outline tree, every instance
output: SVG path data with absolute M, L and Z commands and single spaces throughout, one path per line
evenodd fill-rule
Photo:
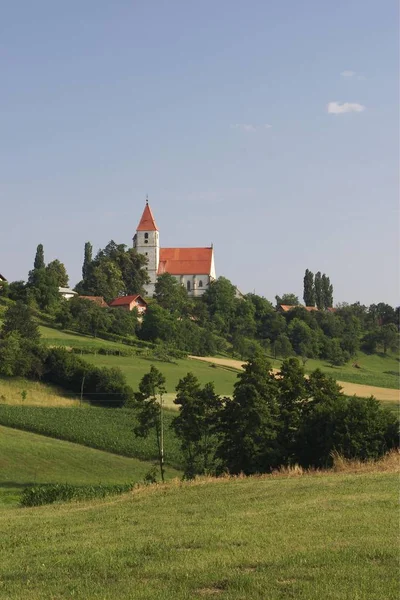
M 275 359 L 279 356 L 283 358 L 287 358 L 293 354 L 293 348 L 287 335 L 285 334 L 280 334 L 277 338 L 273 344 L 274 354 Z
M 167 310 L 181 314 L 183 310 L 188 304 L 188 296 L 187 291 L 176 279 L 176 278 L 168 273 L 158 276 L 155 286 L 154 298 L 161 307 Z
M 327 309 L 333 307 L 333 286 L 331 285 L 329 277 L 328 278 L 324 273 L 321 278 L 322 300 L 323 304 L 323 308 Z
M 4 339 L 8 333 L 17 332 L 21 338 L 25 338 L 33 341 L 37 341 L 41 338 L 37 324 L 34 319 L 32 311 L 28 306 L 20 301 L 18 301 L 8 308 L 4 316 L 4 321 L 0 337 Z
M 218 421 L 219 444 L 217 450 L 217 457 L 221 460 L 223 469 L 235 474 L 242 472 L 248 474 L 266 472 L 277 465 L 277 449 L 276 445 L 278 408 L 276 399 L 277 393 L 277 383 L 271 369 L 271 365 L 260 357 L 256 357 L 245 365 L 243 372 L 239 374 L 234 389 L 233 399 L 224 398 Z
M 296 443 L 298 431 L 301 421 L 304 403 L 307 401 L 308 396 L 304 370 L 297 359 L 291 358 L 282 362 L 282 366 L 277 378 L 278 394 L 279 416 L 279 424 L 278 443 L 279 447 L 281 464 L 288 464 L 296 461 Z
M 34 262 L 34 269 L 41 269 L 45 267 L 44 255 L 44 251 L 42 243 L 37 246 Z
M 64 264 L 57 259 L 49 263 L 46 267 L 47 273 L 51 275 L 56 281 L 59 287 L 67 287 L 68 285 L 69 278 Z
M 27 286 L 24 281 L 20 280 L 21 281 L 10 282 L 8 289 L 8 297 L 12 300 L 16 301 L 20 301 L 27 305 L 28 301 L 28 290 Z
M 44 371 L 44 362 L 47 351 L 47 348 L 36 341 L 22 336 L 16 329 L 3 336 L 0 340 L 0 375 L 11 377 L 27 377 L 36 379 L 40 379 L 43 375 Z
M 306 306 L 315 306 L 315 299 L 314 278 L 314 274 L 306 268 L 304 279 L 304 289 L 303 296 L 304 302 Z
M 234 285 L 227 279 L 220 276 L 217 280 L 211 282 L 208 288 L 202 297 L 202 301 L 206 304 L 210 315 L 211 321 L 217 331 L 225 335 L 230 332 L 232 322 L 234 318 L 236 289 Z
M 324 308 L 324 294 L 322 286 L 322 279 L 321 272 L 319 271 L 315 274 L 314 283 L 315 295 L 315 299 L 316 305 L 320 310 Z
M 143 319 L 142 325 L 139 334 L 142 339 L 151 341 L 160 340 L 171 343 L 176 339 L 177 320 L 171 313 L 156 304 L 150 304 L 147 309 Z
M 178 438 L 180 439 L 182 451 L 185 459 L 185 477 L 192 478 L 197 474 L 207 473 L 210 467 L 214 448 L 213 439 L 213 424 L 220 406 L 219 397 L 215 394 L 214 385 L 208 382 L 202 389 L 197 378 L 192 373 L 188 373 L 185 377 L 180 380 L 176 388 L 177 394 L 174 403 L 181 407 L 178 416 L 174 418 L 172 425 Z
M 319 351 L 318 342 L 318 337 L 314 331 L 303 321 L 297 318 L 293 319 L 288 327 L 288 337 L 296 354 L 310 358 L 317 356 Z
M 291 293 L 286 293 L 281 297 L 277 295 L 275 297 L 277 306 L 281 305 L 285 305 L 296 306 L 300 304 L 299 299 L 295 294 Z
M 150 280 L 144 266 L 147 261 L 146 256 L 137 253 L 135 249 L 126 249 L 125 244 L 116 244 L 112 239 L 104 249 L 99 250 L 94 260 L 91 259 L 92 246 L 88 241 L 85 246 L 85 258 L 82 270 L 84 274 L 83 278 L 77 285 L 75 289 L 81 294 L 88 295 L 102 296 L 108 301 L 122 295 L 128 295 L 136 293 L 144 294 L 144 285 Z
M 342 366 L 347 362 L 348 358 L 343 350 L 342 350 L 340 342 L 338 339 L 327 339 L 326 341 L 325 354 L 328 361 L 332 366 Z
M 382 326 L 379 331 L 379 341 L 383 347 L 384 354 L 386 354 L 388 349 L 394 351 L 398 350 L 399 342 L 399 336 L 396 325 L 393 323 L 389 323 Z
M 27 288 L 28 290 L 28 298 L 32 299 L 41 310 L 47 310 L 52 308 L 58 304 L 60 300 L 60 295 L 58 290 L 59 286 L 56 274 L 51 270 L 49 271 L 45 268 L 35 268 L 29 272 Z
M 152 365 L 149 373 L 145 374 L 141 380 L 139 386 L 139 390 L 135 395 L 137 411 L 138 424 L 135 430 L 135 434 L 141 437 L 147 437 L 151 429 L 155 430 L 158 452 L 161 479 L 164 483 L 164 437 L 163 414 L 163 396 L 166 392 L 165 383 L 165 376 Z
M 93 248 L 91 243 L 86 241 L 84 249 L 84 259 L 82 269 L 82 276 L 83 280 L 87 279 L 92 261 L 92 256 Z

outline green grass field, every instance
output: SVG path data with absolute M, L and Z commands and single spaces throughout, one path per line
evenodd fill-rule
M 145 475 L 152 468 L 152 463 L 116 455 L 76 444 L 6 427 L 0 426 L 0 510 L 3 505 L 16 505 L 22 488 L 41 483 L 69 483 L 78 485 L 87 484 L 116 484 L 142 481 Z M 179 472 L 168 466 L 165 473 L 167 478 L 180 476 Z
M 315 476 L 215 480 L 150 487 L 115 498 L 26 509 L 0 509 L 0 596 L 12 600 L 28 597 L 32 600 L 69 597 L 108 600 L 182 600 L 213 597 L 228 600 L 284 600 L 289 599 L 320 600 L 398 600 L 398 476 L 394 473 L 377 471 L 357 474 L 326 474 Z

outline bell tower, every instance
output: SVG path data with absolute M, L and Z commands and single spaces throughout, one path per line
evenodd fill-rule
M 133 238 L 133 246 L 137 252 L 146 256 L 148 263 L 146 267 L 151 282 L 145 286 L 147 296 L 152 297 L 154 293 L 159 263 L 159 232 L 146 196 L 146 204 L 135 234 Z

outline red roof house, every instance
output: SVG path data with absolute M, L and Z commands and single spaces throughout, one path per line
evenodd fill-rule
M 211 272 L 212 266 L 213 248 L 203 248 L 160 248 L 160 254 L 158 270 L 158 275 L 165 273 L 173 275 L 207 275 Z
M 136 295 L 131 295 L 119 297 L 113 300 L 109 305 L 111 308 L 118 307 L 128 311 L 132 311 L 135 307 L 137 309 L 139 314 L 143 314 L 147 308 L 147 302 L 138 294 L 134 294 Z

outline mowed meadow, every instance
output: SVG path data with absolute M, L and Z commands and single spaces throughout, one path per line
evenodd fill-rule
M 279 476 L 221 479 L 204 478 L 191 482 L 175 482 L 139 488 L 121 496 L 102 500 L 54 505 L 27 509 L 9 508 L 0 512 L 0 595 L 11 600 L 28 597 L 34 600 L 70 597 L 97 599 L 178 600 L 213 597 L 230 600 L 257 600 L 294 598 L 340 600 L 393 600 L 398 598 L 398 456 L 394 455 L 372 467 L 348 468 L 338 473 L 299 474 L 287 472 Z

